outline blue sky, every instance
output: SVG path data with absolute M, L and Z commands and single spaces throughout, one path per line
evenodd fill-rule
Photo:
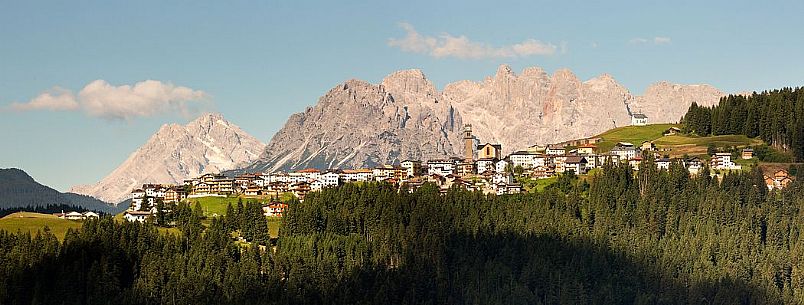
M 540 66 L 551 72 L 559 68 L 570 68 L 583 80 L 607 72 L 637 95 L 650 84 L 662 80 L 681 83 L 709 83 L 729 93 L 802 85 L 804 41 L 800 39 L 804 23 L 802 2 L 696 1 L 623 1 L 619 3 L 575 1 L 445 1 L 435 4 L 429 1 L 396 1 L 389 3 L 346 1 L 311 2 L 293 1 L 128 1 L 0 1 L 0 131 L 0 167 L 20 167 L 41 182 L 63 191 L 75 184 L 93 183 L 110 172 L 164 123 L 189 121 L 188 114 L 198 109 L 217 111 L 266 143 L 292 113 L 314 104 L 327 90 L 351 77 L 376 82 L 397 69 L 420 68 L 439 87 L 460 79 L 479 80 L 494 73 L 498 65 L 508 63 L 517 71 L 529 66 Z M 156 91 L 161 95 L 132 100 L 132 94 Z M 151 86 L 135 86 L 148 79 Z

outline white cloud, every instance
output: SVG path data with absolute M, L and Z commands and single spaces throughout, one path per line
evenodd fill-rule
M 407 23 L 399 23 L 400 27 L 405 30 L 406 36 L 402 38 L 391 38 L 388 42 L 389 46 L 398 48 L 406 52 L 425 54 L 438 58 L 453 57 L 464 59 L 505 58 L 552 55 L 559 49 L 556 45 L 533 39 L 527 39 L 519 43 L 505 46 L 495 47 L 485 43 L 472 41 L 465 36 L 453 36 L 448 33 L 443 33 L 437 37 L 422 35 L 417 32 L 413 26 Z M 561 52 L 566 53 L 566 46 L 562 43 Z
M 69 90 L 58 88 L 41 94 L 27 103 L 12 103 L 11 109 L 24 111 L 33 110 L 70 111 L 80 110 L 91 116 L 114 120 L 130 120 L 137 117 L 146 117 L 161 113 L 176 112 L 186 116 L 193 112 L 195 107 L 203 106 L 204 102 L 208 100 L 208 95 L 202 91 L 153 80 L 147 80 L 131 85 L 114 86 L 103 80 L 95 80 L 79 91 L 77 97 Z
M 670 44 L 671 42 L 671 38 L 667 37 L 657 36 L 650 39 L 648 39 L 639 37 L 629 40 L 629 44 L 637 45 L 640 44 L 645 44 L 652 43 L 655 45 L 663 45 Z
M 648 42 L 648 40 L 644 38 L 634 38 L 629 41 L 630 44 L 644 44 Z
M 671 43 L 671 38 L 667 37 L 662 37 L 656 36 L 658 37 L 654 37 L 653 40 L 654 44 L 658 45 L 663 44 L 667 44 Z
M 65 111 L 78 109 L 79 105 L 71 91 L 59 87 L 55 87 L 52 89 L 42 93 L 28 102 L 26 103 L 13 103 L 10 105 L 11 109 L 20 111 L 37 110 Z

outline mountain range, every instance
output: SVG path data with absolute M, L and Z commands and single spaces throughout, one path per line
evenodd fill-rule
M 129 156 L 119 167 L 95 184 L 75 186 L 69 192 L 92 196 L 103 201 L 116 204 L 126 200 L 132 190 L 146 183 L 182 184 L 183 180 L 206 173 L 216 173 L 245 166 L 256 160 L 265 147 L 263 143 L 226 120 L 220 113 L 206 113 L 186 125 L 172 124 L 163 125 L 148 141 Z
M 21 169 L 13 168 L 0 169 L 0 209 L 32 207 L 44 207 L 50 205 L 62 205 L 79 206 L 87 209 L 105 212 L 114 212 L 116 208 L 97 199 L 87 196 L 71 193 L 61 193 L 56 190 L 36 182 L 33 178 Z
M 706 106 L 715 104 L 726 94 L 709 85 L 681 85 L 661 81 L 648 87 L 642 96 L 634 96 L 610 75 L 604 74 L 582 82 L 568 69 L 557 70 L 551 75 L 539 67 L 527 68 L 517 74 L 508 65 L 500 65 L 495 74 L 480 81 L 463 80 L 448 84 L 440 91 L 417 69 L 397 71 L 387 76 L 378 84 L 352 79 L 336 86 L 323 95 L 316 104 L 290 116 L 285 124 L 266 145 L 217 114 L 205 114 L 186 125 L 163 125 L 151 138 L 116 169 L 97 183 L 72 187 L 71 192 L 92 196 L 107 202 L 118 203 L 126 199 L 131 190 L 145 183 L 178 183 L 204 173 L 226 172 L 230 173 L 286 171 L 308 168 L 356 168 L 399 163 L 405 159 L 428 160 L 463 155 L 462 132 L 464 124 L 471 124 L 477 142 L 501 144 L 505 154 L 537 144 L 546 144 L 596 135 L 612 128 L 629 125 L 632 113 L 642 113 L 648 116 L 650 123 L 677 122 L 693 102 Z
M 333 88 L 320 98 L 317 104 L 291 116 L 282 129 L 275 134 L 257 161 L 237 172 L 292 170 L 307 168 L 355 168 L 386 164 L 397 164 L 406 159 L 424 160 L 462 155 L 462 126 L 470 123 L 477 141 L 502 144 L 505 154 L 537 144 L 545 144 L 592 136 L 612 128 L 629 125 L 631 114 L 642 113 L 648 116 L 650 123 L 678 122 L 693 101 L 703 105 L 714 105 L 726 94 L 709 85 L 683 85 L 660 82 L 647 87 L 643 96 L 634 96 L 608 73 L 582 82 L 571 70 L 561 69 L 550 75 L 541 68 L 531 67 L 516 75 L 508 65 L 501 65 L 495 74 L 480 81 L 463 80 L 446 85 L 441 92 L 418 69 L 397 71 L 384 78 L 379 85 L 360 80 L 349 80 Z

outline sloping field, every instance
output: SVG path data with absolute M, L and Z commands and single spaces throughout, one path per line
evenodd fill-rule
M 33 235 L 42 230 L 46 225 L 59 240 L 63 240 L 68 229 L 81 229 L 81 222 L 77 221 L 61 219 L 53 215 L 28 212 L 17 212 L 0 219 L 0 230 L 4 230 L 10 232 L 25 231 L 29 232 Z

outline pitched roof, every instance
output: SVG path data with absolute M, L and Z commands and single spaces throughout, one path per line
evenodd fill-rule
M 638 114 L 633 114 L 632 116 L 633 118 L 642 119 L 646 119 L 647 117 L 647 116 L 641 113 L 636 113 Z
M 579 163 L 586 162 L 586 160 L 584 157 L 580 156 L 568 156 L 565 161 L 565 163 Z

